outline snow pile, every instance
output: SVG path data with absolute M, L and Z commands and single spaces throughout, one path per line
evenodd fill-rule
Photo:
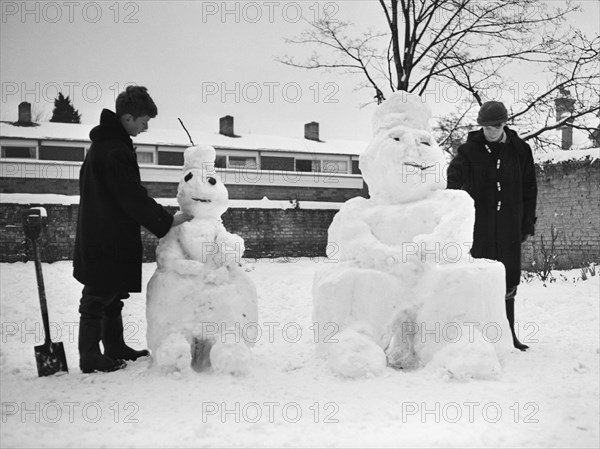
M 570 161 L 581 161 L 589 159 L 592 162 L 600 158 L 600 148 L 592 148 L 590 149 L 582 149 L 563 151 L 565 150 L 556 150 L 548 152 L 536 152 L 534 155 L 535 162 L 539 164 L 552 164 Z
M 284 209 L 314 209 L 335 210 L 339 210 L 343 203 L 333 202 L 311 201 L 272 200 L 265 196 L 259 200 L 245 200 L 241 199 L 233 200 L 229 200 L 229 209 Z M 155 200 L 164 206 L 177 206 L 176 200 L 171 198 L 158 198 Z
M 21 193 L 2 193 L 0 196 L 0 203 L 11 204 L 47 204 L 70 205 L 75 205 L 79 204 L 79 195 L 44 194 Z
M 147 294 L 148 345 L 152 351 L 156 365 L 165 369 L 193 368 L 200 371 L 211 365 L 215 371 L 237 374 L 247 371 L 251 357 L 248 341 L 253 338 L 246 330 L 249 324 L 257 321 L 257 307 L 256 288 L 239 264 L 245 248 L 243 239 L 226 231 L 219 217 L 227 210 L 228 195 L 227 190 L 214 171 L 215 150 L 210 146 L 187 148 L 183 176 L 178 188 L 177 200 L 182 211 L 194 217 L 191 221 L 172 228 L 160 241 L 156 251 L 157 270 L 148 283 Z
M 600 288 L 599 275 L 582 282 L 580 270 L 554 272 L 557 281 L 546 286 L 537 278 L 520 286 L 517 300 L 520 320 L 517 326 L 520 340 L 531 346 L 528 352 L 513 351 L 503 363 L 503 372 L 492 381 L 475 379 L 465 382 L 447 372 L 456 366 L 426 368 L 409 372 L 387 369 L 383 375 L 350 381 L 331 374 L 315 356 L 315 332 L 312 320 L 311 289 L 314 273 L 330 263 L 305 258 L 286 264 L 267 259 L 247 262 L 255 269 L 248 273 L 255 283 L 260 301 L 260 323 L 263 333 L 252 350 L 253 360 L 251 373 L 237 377 L 194 372 L 165 374 L 149 366 L 149 358 L 141 358 L 115 373 L 82 374 L 77 365 L 78 301 L 82 287 L 72 277 L 72 262 L 42 263 L 48 302 L 52 341 L 64 343 L 70 374 L 54 377 L 38 378 L 33 348 L 44 343 L 34 263 L 0 263 L 0 308 L 2 315 L 0 354 L 0 391 L 2 398 L 2 421 L 0 428 L 2 447 L 94 448 L 100 445 L 107 448 L 240 447 L 464 447 L 550 447 L 597 448 L 600 431 L 599 410 L 599 306 Z M 126 342 L 135 348 L 146 347 L 145 290 L 126 299 L 123 316 Z M 156 263 L 145 263 L 141 274 L 146 283 L 155 271 Z M 320 338 L 339 338 L 328 329 Z M 463 356 L 457 343 L 447 348 Z M 302 329 L 302 338 L 297 341 L 293 329 Z
M 228 205 L 228 209 L 291 209 L 295 208 L 304 209 L 312 209 L 339 210 L 343 203 L 318 201 L 306 201 L 294 202 L 287 200 L 271 200 L 266 196 L 259 200 L 229 200 Z M 79 203 L 79 195 L 43 194 L 15 193 L 2 193 L 0 196 L 0 203 L 11 204 L 43 204 L 76 205 Z M 178 207 L 178 203 L 176 198 L 154 198 L 158 203 L 166 207 Z
M 459 377 L 489 377 L 499 372 L 499 359 L 512 349 L 512 341 L 504 306 L 504 268 L 501 263 L 469 257 L 474 221 L 473 200 L 464 191 L 446 191 L 443 175 L 445 157 L 432 136 L 428 125 L 430 110 L 417 96 L 401 92 L 394 95 L 379 107 L 373 118 L 374 138 L 360 158 L 360 166 L 371 195 L 370 199 L 354 198 L 345 203 L 329 228 L 328 255 L 333 263 L 316 273 L 313 286 L 314 320 L 323 330 L 332 325 L 339 331 L 333 339 L 317 341 L 317 350 L 334 372 L 350 377 L 381 373 L 386 365 L 404 369 L 412 369 L 429 363 Z

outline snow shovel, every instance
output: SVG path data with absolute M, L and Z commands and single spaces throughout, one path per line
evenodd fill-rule
M 47 214 L 43 207 L 27 209 L 23 213 L 23 227 L 25 235 L 32 243 L 36 273 L 40 303 L 45 335 L 45 340 L 44 344 L 34 347 L 38 373 L 39 377 L 49 376 L 61 372 L 68 372 L 67 363 L 63 343 L 53 343 L 50 338 L 50 330 L 47 306 L 43 279 L 40 253 L 38 245 L 38 240 L 42 227 L 47 225 Z

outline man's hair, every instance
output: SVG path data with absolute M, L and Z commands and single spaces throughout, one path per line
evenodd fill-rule
M 116 100 L 116 114 L 118 118 L 122 117 L 125 114 L 131 114 L 135 118 L 147 115 L 152 118 L 156 117 L 157 113 L 157 108 L 154 102 L 148 93 L 146 88 L 142 86 L 128 86 L 125 91 L 120 93 Z

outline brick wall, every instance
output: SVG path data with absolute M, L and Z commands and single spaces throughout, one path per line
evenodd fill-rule
M 537 214 L 538 218 L 535 237 L 523 245 L 523 269 L 530 269 L 536 259 L 539 267 L 541 252 L 541 238 L 544 237 L 545 246 L 549 246 L 551 227 L 555 227 L 558 232 L 558 237 L 555 243 L 555 252 L 558 256 L 556 268 L 571 268 L 585 265 L 592 261 L 600 262 L 600 160 L 592 163 L 588 161 L 575 161 L 537 166 L 539 192 Z M 246 240 L 246 257 L 324 256 L 327 239 L 327 230 L 336 210 L 285 209 L 229 209 L 223 217 L 224 224 L 229 231 L 240 235 Z M 49 230 L 43 234 L 41 244 L 43 261 L 71 259 L 77 213 L 77 206 L 46 205 L 50 221 Z M 30 251 L 22 233 L 20 213 L 26 206 L 13 204 L 0 203 L 0 228 L 1 262 L 21 260 L 28 257 Z M 143 233 L 145 248 L 145 260 L 152 262 L 157 241 L 151 234 Z M 294 192 L 303 192 L 297 187 Z M 299 193 L 298 200 L 304 199 Z
M 251 209 L 231 208 L 222 217 L 226 230 L 244 237 L 246 248 L 245 257 L 252 258 L 277 257 L 324 256 L 327 243 L 327 230 L 337 210 L 307 209 Z M 41 257 L 44 262 L 72 259 L 77 217 L 77 205 L 44 205 L 48 214 L 48 227 L 43 232 L 40 238 Z M 0 262 L 9 262 L 32 260 L 30 243 L 25 240 L 21 223 L 21 212 L 30 206 L 1 203 L 0 208 L 0 228 L 2 232 L 0 239 Z M 144 244 L 144 261 L 155 261 L 155 250 L 159 240 L 142 228 L 142 237 Z M 168 208 L 172 214 L 177 208 Z
M 555 243 L 555 253 L 557 257 L 557 267 L 562 269 L 577 267 L 600 261 L 600 160 L 596 160 L 592 163 L 588 160 L 582 161 L 569 161 L 556 164 L 544 164 L 536 166 L 538 189 L 536 235 L 523 245 L 522 263 L 524 269 L 531 269 L 534 260 L 538 268 L 542 260 L 542 236 L 544 241 L 544 247 L 549 249 L 551 241 L 551 230 L 553 226 L 558 233 Z
M 79 195 L 79 181 L 76 179 L 60 179 L 38 178 L 22 178 L 0 177 L 0 193 L 49 193 L 65 195 Z

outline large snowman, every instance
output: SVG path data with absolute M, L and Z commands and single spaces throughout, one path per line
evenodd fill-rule
M 171 229 L 160 241 L 156 251 L 157 268 L 147 286 L 147 339 L 155 364 L 166 369 L 183 371 L 192 368 L 198 371 L 211 367 L 214 371 L 235 374 L 243 373 L 248 369 L 251 358 L 250 346 L 255 337 L 257 318 L 257 299 L 255 286 L 240 265 L 245 243 L 242 238 L 226 231 L 220 217 L 228 209 L 228 191 L 214 170 L 215 150 L 208 145 L 187 148 L 184 154 L 183 177 L 179 184 L 177 198 L 181 211 L 193 216 L 192 220 Z
M 328 236 L 328 255 L 331 263 L 324 269 L 316 273 L 313 286 L 313 318 L 319 327 L 317 350 L 335 373 L 350 377 L 381 373 L 388 366 L 406 370 L 428 365 L 458 377 L 487 377 L 500 371 L 500 359 L 513 348 L 504 305 L 504 268 L 501 263 L 471 258 L 469 253 L 474 223 L 474 203 L 466 192 L 445 190 L 445 157 L 433 138 L 429 128 L 430 110 L 418 96 L 398 91 L 378 107 L 373 117 L 374 138 L 359 159 L 360 169 L 369 188 L 370 199 L 357 197 L 347 201 L 333 219 Z

